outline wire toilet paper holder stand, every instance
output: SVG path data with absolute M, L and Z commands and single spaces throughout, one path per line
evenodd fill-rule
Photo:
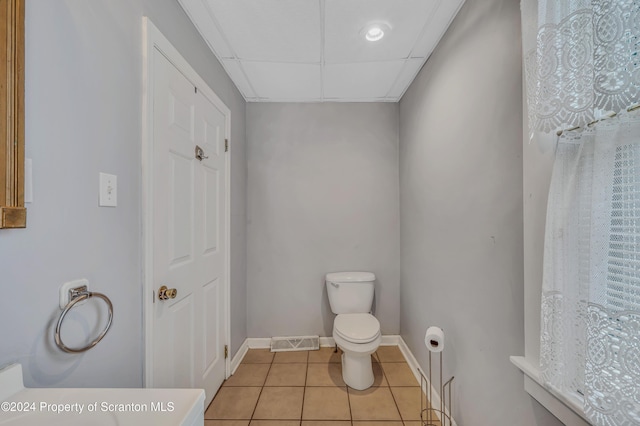
M 431 406 L 434 386 L 432 380 L 432 351 L 429 351 L 428 357 L 428 370 L 427 375 L 418 367 L 421 378 L 421 389 L 425 389 L 426 399 L 421 396 L 421 411 L 420 416 L 422 426 L 453 426 L 452 411 L 452 400 L 451 396 L 452 390 L 453 376 L 447 381 L 443 383 L 443 351 L 439 351 L 439 379 L 440 405 L 439 409 Z

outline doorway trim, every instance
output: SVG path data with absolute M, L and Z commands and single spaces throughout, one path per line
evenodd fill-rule
M 178 51 L 147 17 L 142 17 L 143 65 L 142 85 L 143 89 L 142 104 L 142 134 L 141 155 L 142 191 L 142 270 L 143 330 L 144 336 L 143 377 L 144 387 L 148 388 L 153 387 L 153 309 L 155 290 L 153 272 L 153 142 L 152 134 L 153 130 L 153 50 L 157 48 L 200 92 L 225 114 L 225 138 L 230 141 L 230 121 L 231 111 L 190 65 Z M 225 213 L 224 230 L 226 238 L 225 246 L 224 303 L 226 313 L 224 317 L 223 338 L 225 345 L 230 346 L 230 228 L 230 197 L 231 143 L 229 143 L 229 149 L 225 156 L 226 167 L 225 178 Z M 225 379 L 230 376 L 231 355 L 225 359 Z

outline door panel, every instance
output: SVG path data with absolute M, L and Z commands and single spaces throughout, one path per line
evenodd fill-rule
M 220 225 L 219 198 L 219 171 L 212 169 L 206 169 L 204 175 L 204 189 L 203 193 L 205 213 L 204 214 L 204 237 L 204 255 L 210 254 L 216 251 L 219 245 L 218 238 Z
M 194 217 L 193 210 L 193 187 L 194 185 L 193 160 L 176 154 L 175 152 L 169 152 L 171 172 L 170 189 L 170 211 L 169 244 L 171 264 L 173 266 L 192 259 L 193 247 L 193 221 Z
M 175 369 L 173 373 L 173 383 L 168 387 L 189 388 L 197 387 L 193 369 L 194 359 L 194 354 L 183 350 L 186 348 L 193 348 L 195 345 L 195 338 L 194 333 L 195 329 L 193 296 L 190 295 L 169 306 L 168 312 L 171 325 L 171 340 L 173 340 L 171 347 L 171 356 Z
M 208 404 L 225 378 L 224 335 L 227 315 L 225 311 L 226 234 L 223 230 L 226 219 L 226 156 L 224 150 L 224 136 L 226 132 L 226 116 L 208 99 L 162 54 L 154 48 L 153 113 L 153 174 L 153 272 L 155 289 L 153 336 L 153 383 L 155 387 L 192 387 L 205 389 Z M 157 290 L 162 285 L 178 290 L 174 298 L 159 300 Z M 200 161 L 194 157 L 196 145 L 200 146 L 208 157 Z
M 225 222 L 225 179 L 226 158 L 224 150 L 224 141 L 226 116 L 199 90 L 195 97 L 195 143 L 204 150 L 206 158 L 198 163 L 196 185 L 196 206 L 195 211 L 197 223 L 202 224 L 197 245 L 201 262 L 199 282 L 203 290 L 202 316 L 204 320 L 202 362 L 202 382 L 207 396 L 213 397 L 218 388 L 212 384 L 221 383 L 224 379 L 224 342 L 214 337 L 223 335 L 223 320 L 221 315 L 225 312 L 224 295 L 222 291 L 222 283 L 224 282 L 226 237 L 221 228 Z
M 203 336 L 205 342 L 204 349 L 204 362 L 202 366 L 202 373 L 204 377 L 220 359 L 220 355 L 224 353 L 224 349 L 219 347 L 219 340 L 211 337 L 216 335 L 222 332 L 221 328 L 220 311 L 213 309 L 207 309 L 204 313 L 204 322 L 205 326 Z M 204 296 L 204 302 L 206 306 L 219 306 L 221 302 L 220 291 L 220 280 L 217 279 L 204 286 L 203 290 Z

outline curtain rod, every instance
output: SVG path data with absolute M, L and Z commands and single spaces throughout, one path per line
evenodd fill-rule
M 606 114 L 603 118 L 595 120 L 587 124 L 585 127 L 588 127 L 596 123 L 605 119 L 614 117 L 618 114 L 614 112 L 613 112 Z M 561 130 L 556 131 L 557 136 L 561 136 L 564 132 L 577 130 L 581 128 L 581 126 L 575 126 L 573 127 Z M 634 110 L 640 109 L 640 104 L 636 104 L 627 108 L 626 111 L 629 112 L 636 111 Z

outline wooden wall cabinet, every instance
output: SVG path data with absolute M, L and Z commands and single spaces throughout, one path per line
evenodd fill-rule
M 24 0 L 0 0 L 0 130 L 1 134 L 0 143 L 0 228 L 26 228 L 26 210 L 24 206 L 24 144 Z

